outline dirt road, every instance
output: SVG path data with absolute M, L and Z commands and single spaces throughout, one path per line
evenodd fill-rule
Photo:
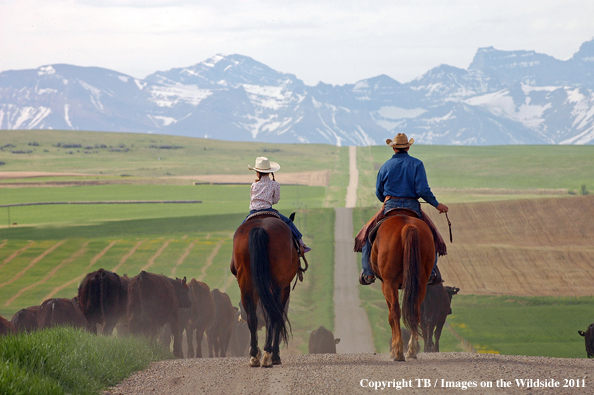
M 565 359 L 461 353 L 420 354 L 419 359 L 403 362 L 393 362 L 387 354 L 322 354 L 283 357 L 283 364 L 272 368 L 249 368 L 247 358 L 215 358 L 174 360 L 155 363 L 148 369 L 138 373 L 104 394 L 116 395 L 159 394 L 193 395 L 198 394 L 370 394 L 399 392 L 409 394 L 525 394 L 534 391 L 538 394 L 594 394 L 594 383 L 591 377 L 591 361 L 584 359 Z

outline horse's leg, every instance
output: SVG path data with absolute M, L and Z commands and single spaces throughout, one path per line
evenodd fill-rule
M 271 322 L 267 322 L 266 327 L 266 338 L 265 343 L 263 348 L 264 352 L 262 359 L 262 367 L 272 367 L 272 347 L 273 339 L 277 330 L 280 330 L 279 326 Z
M 391 355 L 394 359 L 394 361 L 404 361 L 403 342 L 400 324 L 400 318 L 401 314 L 398 299 L 398 285 L 395 286 L 385 281 L 382 284 L 382 289 L 388 306 L 389 314 L 389 321 L 392 331 Z
M 273 365 L 281 365 L 280 350 L 280 337 L 281 329 L 280 325 L 275 327 L 272 349 L 272 361 Z M 284 289 L 282 295 L 283 311 L 287 312 L 286 311 L 290 293 L 290 286 Z
M 257 333 L 258 319 L 256 312 L 256 307 L 251 298 L 242 297 L 242 303 L 246 311 L 247 315 L 247 321 L 248 327 L 250 331 L 250 360 L 249 365 L 252 367 L 259 367 L 260 365 Z

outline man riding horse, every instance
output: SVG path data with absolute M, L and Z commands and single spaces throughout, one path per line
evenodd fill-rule
M 434 236 L 436 251 L 435 263 L 429 281 L 429 285 L 441 284 L 441 276 L 437 267 L 437 257 L 447 253 L 445 244 L 431 220 L 423 213 L 418 199 L 421 198 L 433 206 L 441 213 L 448 213 L 448 206 L 438 202 L 429 187 L 423 163 L 418 159 L 408 155 L 409 148 L 415 142 L 412 137 L 409 141 L 405 133 L 398 133 L 394 140 L 387 139 L 386 144 L 393 148 L 394 154 L 379 170 L 376 183 L 376 195 L 383 204 L 382 208 L 361 230 L 355 240 L 355 251 L 362 252 L 362 271 L 359 279 L 360 285 L 369 285 L 375 281 L 375 275 L 370 266 L 371 242 L 368 236 L 377 223 L 392 209 L 406 209 L 411 215 L 416 216 L 428 224 Z

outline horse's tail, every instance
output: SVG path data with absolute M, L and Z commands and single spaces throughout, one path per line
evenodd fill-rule
M 271 274 L 268 250 L 269 237 L 265 229 L 258 227 L 250 229 L 249 236 L 250 266 L 251 268 L 252 280 L 264 311 L 267 324 L 273 328 L 277 327 L 280 328 L 280 335 L 282 340 L 286 343 L 288 342 L 288 331 L 287 327 L 288 319 L 285 313 L 281 298 L 281 291 L 278 286 L 274 281 Z
M 417 301 L 419 297 L 420 275 L 420 265 L 421 261 L 420 252 L 420 238 L 418 228 L 412 225 L 405 225 L 402 230 L 401 234 L 404 253 L 403 254 L 403 268 L 404 272 L 403 287 L 402 318 L 406 328 L 412 332 L 420 333 L 420 316 L 419 305 Z

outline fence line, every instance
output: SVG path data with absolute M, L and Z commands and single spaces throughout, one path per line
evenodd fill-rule
M 158 203 L 173 204 L 198 203 L 203 203 L 199 200 L 136 200 L 134 201 L 85 201 L 63 202 L 43 202 L 21 203 L 10 204 L 0 205 L 0 207 L 32 206 L 37 205 L 55 205 L 78 204 L 160 204 Z

